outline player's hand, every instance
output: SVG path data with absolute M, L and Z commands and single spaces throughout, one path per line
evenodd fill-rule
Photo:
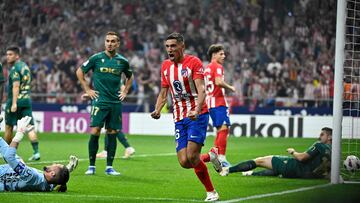
M 120 101 L 122 101 L 126 98 L 127 94 L 127 92 L 125 91 L 119 91 L 119 95 L 118 96 Z
M 289 148 L 288 147 L 287 152 L 292 155 L 295 151 L 294 148 Z
M 155 110 L 155 112 L 154 110 L 151 114 L 151 117 L 154 119 L 159 119 L 161 115 L 160 112 Z
M 26 116 L 17 121 L 17 132 L 11 141 L 19 143 L 23 138 L 24 134 L 26 134 L 30 131 L 34 129 L 34 126 L 32 125 L 30 125 L 30 123 L 32 119 L 32 117 Z
M 98 92 L 94 90 L 90 89 L 91 90 L 86 91 L 86 94 L 91 98 L 89 99 L 93 99 L 91 100 L 98 98 Z
M 86 101 L 91 99 L 89 95 L 86 93 L 85 93 L 81 95 L 81 99 L 82 101 Z
M 236 92 L 236 90 L 234 86 L 230 86 L 230 90 L 233 92 Z
M 197 111 L 191 111 L 188 113 L 188 117 L 192 120 L 196 120 L 197 119 L 199 114 L 198 113 Z
M 17 104 L 12 104 L 11 107 L 10 111 L 12 112 L 16 112 L 17 110 Z

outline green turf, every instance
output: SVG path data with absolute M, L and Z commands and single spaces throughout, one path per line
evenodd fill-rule
M 71 176 L 68 186 L 68 192 L 64 193 L 0 193 L 0 202 L 114 202 L 193 202 L 202 201 L 205 197 L 204 189 L 191 169 L 182 169 L 178 163 L 175 153 L 175 144 L 172 137 L 156 136 L 141 136 L 135 135 L 129 136 L 129 140 L 136 150 L 136 156 L 128 160 L 117 158 L 113 167 L 123 174 L 118 177 L 112 177 L 104 174 L 105 164 L 105 159 L 98 160 L 96 175 L 92 176 L 83 175 L 88 166 L 87 155 L 88 135 L 62 134 L 40 134 L 40 142 L 41 162 L 27 162 L 30 166 L 40 168 L 55 160 L 67 160 L 70 154 L 76 154 L 81 160 L 79 166 Z M 249 197 L 261 194 L 273 193 L 318 185 L 327 184 L 327 180 L 314 180 L 286 179 L 274 177 L 244 177 L 239 174 L 232 174 L 227 177 L 221 177 L 208 165 L 209 171 L 215 187 L 221 196 L 221 200 L 228 200 Z M 298 151 L 305 151 L 316 139 L 284 138 L 239 138 L 229 137 L 227 156 L 230 162 L 234 164 L 240 161 L 271 154 L 285 155 L 287 147 L 293 147 Z M 329 187 L 257 199 L 250 199 L 249 202 L 307 202 L 318 201 L 319 196 L 329 196 L 331 201 L 337 198 L 351 203 L 354 199 L 360 202 L 359 185 L 339 185 Z M 18 154 L 25 159 L 31 155 L 31 146 L 28 141 L 24 140 L 19 148 Z M 213 137 L 209 137 L 204 148 L 206 152 L 213 144 Z M 124 148 L 118 143 L 117 157 L 122 156 Z M 103 146 L 103 140 L 101 139 L 100 150 Z

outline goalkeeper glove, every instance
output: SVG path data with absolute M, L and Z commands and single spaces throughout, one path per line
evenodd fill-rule
M 26 116 L 17 121 L 17 131 L 12 141 L 17 142 L 19 143 L 23 138 L 24 134 L 25 134 L 34 129 L 34 126 L 28 124 L 30 123 L 32 118 L 28 116 Z

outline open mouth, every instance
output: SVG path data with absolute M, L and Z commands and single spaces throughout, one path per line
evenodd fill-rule
M 169 53 L 168 55 L 170 59 L 173 59 L 175 55 L 173 53 Z

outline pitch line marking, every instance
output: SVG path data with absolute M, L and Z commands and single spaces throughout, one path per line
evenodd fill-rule
M 170 156 L 174 156 L 177 154 L 175 153 L 160 153 L 158 154 L 143 154 L 135 155 L 131 156 L 134 158 L 139 157 L 141 158 L 146 157 L 157 157 Z M 27 165 L 31 165 L 46 164 L 59 163 L 68 162 L 69 160 L 68 158 L 67 160 L 63 160 L 45 161 L 40 161 L 26 162 Z M 86 158 L 79 158 L 79 161 L 87 161 L 90 159 Z M 107 158 L 97 158 L 97 160 L 105 159 Z M 114 158 L 117 159 L 122 159 L 124 158 L 119 157 Z
M 186 202 L 204 202 L 200 200 L 190 199 L 184 199 L 166 198 L 146 197 L 130 197 L 118 196 L 108 195 L 110 196 L 104 195 L 105 196 L 99 195 L 91 195 L 73 194 L 53 193 L 39 192 L 35 193 L 17 192 L 3 192 L 5 193 L 0 193 L 0 197 L 2 195 L 11 195 L 32 196 L 43 196 L 56 197 L 60 196 L 62 197 L 77 198 L 106 199 L 130 200 L 136 200 L 157 201 L 165 201 Z
M 319 185 L 307 187 L 298 188 L 298 189 L 289 190 L 278 192 L 263 194 L 256 195 L 240 198 L 228 200 L 223 201 L 219 201 L 219 202 L 224 203 L 230 203 L 244 201 L 248 200 L 257 199 L 268 197 L 277 196 L 281 195 L 288 194 L 292 193 L 305 191 L 315 189 L 327 187 L 331 185 L 333 185 L 329 183 L 327 184 Z

